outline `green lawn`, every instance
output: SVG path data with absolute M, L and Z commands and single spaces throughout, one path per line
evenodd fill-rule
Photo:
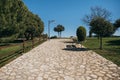
M 1 49 L 0 52 L 0 58 L 5 56 L 9 54 L 9 55 L 18 50 L 22 48 L 21 46 L 17 45 L 15 46 L 10 46 L 6 48 Z
M 109 38 L 103 38 L 103 50 L 100 50 L 99 47 L 99 40 L 96 38 L 87 38 L 86 42 L 82 44 L 84 45 L 84 46 L 91 50 L 95 51 L 96 52 L 107 59 L 110 60 L 119 66 L 120 66 L 120 37 L 113 37 Z

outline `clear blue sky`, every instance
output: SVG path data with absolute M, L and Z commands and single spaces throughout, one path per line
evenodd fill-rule
M 84 15 L 89 14 L 90 14 L 90 8 L 95 6 L 99 6 L 103 8 L 105 8 L 112 13 L 111 19 L 112 17 L 112 21 L 113 23 L 116 19 L 120 18 L 120 0 L 23 0 L 24 4 L 25 3 L 29 10 L 36 14 L 40 16 L 40 17 L 43 21 L 45 26 L 45 30 L 44 33 L 48 33 L 48 20 L 55 20 L 55 23 L 51 23 L 50 25 L 51 29 L 51 35 L 57 35 L 57 33 L 53 31 L 53 28 L 59 24 L 61 24 L 65 27 L 65 31 L 62 34 L 62 36 L 66 37 L 67 36 L 76 36 L 76 31 L 77 27 L 81 26 L 80 25 L 84 26 L 87 30 L 87 34 L 88 34 L 89 28 L 85 23 L 84 24 L 82 20 L 84 16 Z M 120 35 L 120 29 L 114 34 Z

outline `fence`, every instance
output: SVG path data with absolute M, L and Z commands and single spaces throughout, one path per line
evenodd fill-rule
M 2 57 L 0 57 L 0 67 L 1 67 L 8 63 L 16 58 L 20 56 L 26 52 L 30 50 L 36 46 L 44 42 L 45 41 L 47 40 L 45 39 L 41 39 L 43 40 L 36 40 L 32 41 L 34 40 L 26 41 L 22 41 L 24 42 L 17 45 L 18 47 L 19 45 L 19 49 L 15 50 L 16 51 L 12 51 L 8 53 L 6 53 L 8 54 Z

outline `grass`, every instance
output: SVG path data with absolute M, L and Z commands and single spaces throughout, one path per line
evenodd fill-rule
M 23 55 L 22 51 L 23 53 L 23 43 L 21 42 L 11 42 L 13 43 L 9 43 L 5 44 L 6 43 L 2 44 L 4 43 L 0 44 L 0 67 L 1 67 L 10 62 L 16 58 L 20 56 L 21 56 L 21 52 Z M 25 41 L 25 49 L 24 47 L 25 52 L 27 52 L 32 49 L 32 42 L 30 39 L 29 41 Z M 38 39 L 35 39 L 34 42 L 34 47 L 35 47 L 40 44 L 44 42 L 46 40 L 43 40 L 39 42 Z
M 120 66 L 120 38 L 118 37 L 109 37 L 107 38 L 103 38 L 103 48 L 101 51 L 99 48 L 99 40 L 96 38 L 87 38 L 87 40 L 83 45 L 89 49 L 95 51 L 96 52 L 107 59 L 113 62 L 119 66 Z
M 0 58 L 5 56 L 9 54 L 9 55 L 13 53 L 11 52 L 14 52 L 20 50 L 22 47 L 18 45 L 14 46 L 11 46 L 4 48 L 0 50 Z

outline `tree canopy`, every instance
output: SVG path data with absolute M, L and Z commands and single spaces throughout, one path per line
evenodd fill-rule
M 116 29 L 120 28 L 120 19 L 117 19 L 114 24 L 115 29 Z
M 44 24 L 43 22 L 38 15 L 36 15 L 29 11 L 28 9 L 22 1 L 23 0 L 0 0 L 0 37 L 7 37 L 15 35 L 16 37 L 16 38 L 25 36 L 27 39 L 27 37 L 31 37 L 31 38 L 36 35 L 37 36 L 39 35 L 43 32 L 44 28 Z M 27 35 L 29 36 L 26 36 Z
M 105 35 L 109 33 L 112 33 L 113 31 L 113 25 L 108 21 L 103 18 L 99 17 L 94 19 L 93 19 L 90 24 L 91 28 L 91 31 L 96 34 L 100 37 L 100 49 L 102 49 L 102 37 Z
M 110 13 L 107 9 L 99 7 L 100 6 L 94 6 L 96 7 L 91 7 L 90 11 L 91 9 L 91 13 L 87 15 L 85 15 L 85 17 L 83 19 L 84 22 L 89 25 L 92 20 L 98 17 L 105 18 L 103 19 L 110 20 L 111 16 L 111 11 Z
M 91 7 L 90 11 L 91 9 L 91 13 L 87 15 L 85 15 L 84 19 L 83 17 L 83 22 L 84 22 L 88 25 L 90 26 L 89 36 L 91 37 L 93 32 L 92 32 L 90 24 L 94 19 L 98 18 L 102 18 L 108 21 L 112 20 L 111 19 L 111 11 L 110 13 L 107 9 L 96 6 L 95 7 Z M 115 31 L 108 33 L 104 33 L 104 36 L 111 36 L 114 32 Z M 97 34 L 96 33 L 96 35 L 97 35 Z
M 61 37 L 61 32 L 65 30 L 64 26 L 59 24 L 59 26 L 58 24 L 55 28 L 54 26 L 54 31 L 57 32 L 58 32 L 58 37 Z
M 79 26 L 77 29 L 76 33 L 78 40 L 78 42 L 85 41 L 86 37 L 86 30 L 83 26 Z

